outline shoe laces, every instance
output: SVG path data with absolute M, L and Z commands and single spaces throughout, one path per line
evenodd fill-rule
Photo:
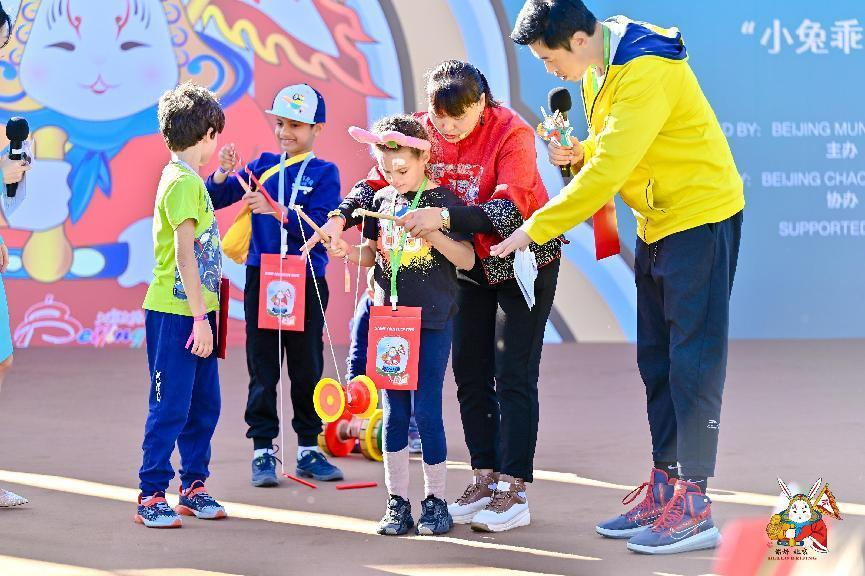
M 201 480 L 197 480 L 188 488 L 180 493 L 184 496 L 195 503 L 203 505 L 214 503 L 216 502 L 209 494 L 205 488 L 204 484 Z
M 429 511 L 431 513 L 435 511 L 439 499 L 433 496 L 427 496 L 421 503 L 422 507 L 425 512 Z
M 653 532 L 658 532 L 672 527 L 678 524 L 684 516 L 685 510 L 685 492 L 674 493 L 672 498 L 665 507 L 661 515 L 655 522 L 652 527 Z
M 168 504 L 163 493 L 154 493 L 146 502 L 142 501 L 141 505 L 155 510 L 158 515 L 173 514 L 174 512 Z
M 622 504 L 627 505 L 636 500 L 644 489 L 648 489 L 644 498 L 641 503 L 636 506 L 631 512 L 634 514 L 642 514 L 652 509 L 655 505 L 654 492 L 653 494 L 652 484 L 648 482 L 644 482 L 632 491 L 622 499 Z
M 484 487 L 489 485 L 491 479 L 487 476 L 481 476 L 476 479 L 476 481 L 468 485 L 461 496 L 456 501 L 456 503 L 463 505 L 473 498 L 477 492 L 483 489 Z M 495 490 L 493 490 L 494 494 Z
M 308 450 L 303 453 L 301 460 L 310 457 L 310 464 L 328 467 L 332 466 L 327 459 L 324 454 L 316 450 Z
M 385 519 L 387 523 L 396 524 L 401 522 L 400 512 L 401 508 L 401 503 L 397 500 L 395 498 L 391 497 L 388 502 L 387 510 L 385 515 Z
M 457 499 L 457 503 L 464 504 L 471 498 L 473 497 L 475 493 L 481 489 L 481 484 L 477 483 L 472 483 L 465 489 L 463 494 Z
M 512 485 L 509 490 L 502 490 L 494 489 L 491 501 L 486 508 L 498 512 L 506 511 L 508 502 L 512 499 L 514 495 L 518 494 L 519 490 Z
M 266 461 L 270 461 L 274 468 L 276 467 L 275 462 L 279 462 L 282 466 L 282 460 L 275 455 L 280 449 L 279 445 L 274 444 L 271 452 L 266 452 L 261 456 L 257 457 L 255 460 L 256 465 L 260 467 L 264 466 Z

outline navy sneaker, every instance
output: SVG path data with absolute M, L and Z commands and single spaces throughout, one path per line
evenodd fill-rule
M 596 532 L 604 537 L 623 539 L 630 538 L 650 527 L 660 516 L 668 502 L 672 499 L 675 486 L 675 479 L 671 480 L 665 471 L 658 469 L 652 469 L 650 481 L 642 484 L 622 499 L 622 503 L 626 505 L 634 501 L 644 489 L 648 489 L 643 500 L 632 509 L 617 517 L 603 522 L 596 526 Z
M 411 513 L 411 507 L 410 502 L 397 495 L 390 495 L 387 502 L 387 508 L 384 516 L 380 522 L 377 530 L 377 534 L 397 536 L 407 534 L 414 525 Z
M 167 504 L 163 492 L 158 492 L 146 498 L 139 494 L 137 512 L 134 517 L 134 521 L 149 528 L 180 528 L 182 525 L 182 520 L 178 514 Z
M 297 460 L 296 472 L 298 476 L 311 478 L 321 481 L 334 481 L 343 479 L 343 474 L 339 468 L 329 463 L 323 454 L 314 450 L 307 450 L 302 453 L 301 458 Z
M 640 533 L 629 540 L 627 548 L 635 552 L 649 554 L 668 554 L 715 548 L 720 543 L 720 533 L 714 525 L 711 515 L 711 500 L 702 493 L 697 485 L 680 480 L 676 482 L 674 494 L 661 515 L 651 528 Z
M 453 528 L 454 522 L 449 512 L 447 503 L 443 500 L 430 495 L 421 502 L 422 512 L 418 520 L 416 531 L 418 535 L 439 535 L 448 533 Z
M 254 457 L 251 464 L 252 472 L 251 484 L 256 487 L 273 487 L 278 485 L 279 481 L 276 471 L 276 464 L 278 459 L 273 452 L 267 452 L 261 456 Z
M 188 516 L 194 516 L 200 519 L 222 519 L 227 517 L 225 509 L 213 498 L 209 494 L 205 489 L 203 481 L 198 480 L 193 482 L 191 486 L 185 489 L 181 488 L 179 503 L 174 509 L 178 514 Z

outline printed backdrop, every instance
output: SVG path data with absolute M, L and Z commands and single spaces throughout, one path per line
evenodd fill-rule
M 270 118 L 264 112 L 281 86 L 306 81 L 321 91 L 328 104 L 328 122 L 315 153 L 339 164 L 344 192 L 371 166 L 368 152 L 345 135 L 349 124 L 365 125 L 384 114 L 424 109 L 423 72 L 445 58 L 469 59 L 486 73 L 496 97 L 536 124 L 548 90 L 560 84 L 525 49 L 514 46 L 506 37 L 523 0 L 26 0 L 2 1 L 8 12 L 18 12 L 11 43 L 0 56 L 0 124 L 17 115 L 26 116 L 33 130 L 36 161 L 28 177 L 28 198 L 16 209 L 0 215 L 0 231 L 10 248 L 12 266 L 4 277 L 17 347 L 49 345 L 140 347 L 144 340 L 140 305 L 153 268 L 151 220 L 155 187 L 168 156 L 157 130 L 155 106 L 162 91 L 188 78 L 212 88 L 225 104 L 228 121 L 220 143 L 235 142 L 244 160 L 276 148 Z M 732 334 L 742 338 L 865 337 L 865 269 L 858 263 L 865 226 L 859 203 L 865 193 L 865 117 L 857 101 L 865 89 L 864 67 L 861 7 L 857 0 L 837 0 L 815 14 L 804 0 L 766 1 L 649 2 L 629 0 L 587 1 L 601 17 L 619 13 L 682 30 L 696 71 L 728 134 L 746 183 L 748 205 L 740 266 L 734 293 Z M 623 255 L 595 263 L 591 229 L 584 223 L 569 232 L 556 303 L 547 334 L 547 341 L 634 341 L 636 322 L 632 261 L 635 223 L 626 206 L 618 208 Z M 354 294 L 343 294 L 343 264 L 330 264 L 331 302 L 327 317 L 336 343 L 345 343 Z M 242 344 L 243 267 L 225 261 L 231 281 L 231 344 Z M 552 195 L 563 186 L 558 171 L 547 164 L 543 143 L 538 141 L 538 165 Z M 575 123 L 584 135 L 578 86 L 572 84 Z M 236 207 L 218 213 L 223 234 L 236 213 Z

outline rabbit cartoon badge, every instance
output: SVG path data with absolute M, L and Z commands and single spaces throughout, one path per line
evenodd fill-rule
M 829 489 L 828 482 L 824 487 L 822 477 L 814 483 L 807 496 L 803 494 L 793 494 L 786 484 L 779 477 L 778 482 L 788 501 L 788 507 L 781 512 L 773 515 L 765 531 L 771 540 L 782 546 L 806 546 L 820 553 L 828 553 L 828 528 L 822 517 L 826 515 L 840 520 L 841 516 L 834 496 Z

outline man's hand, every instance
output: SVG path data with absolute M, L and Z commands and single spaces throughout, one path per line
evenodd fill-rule
M 27 177 L 27 187 L 29 191 L 16 206 L 4 213 L 11 228 L 33 231 L 47 230 L 63 224 L 69 218 L 69 206 L 71 191 L 67 180 L 72 166 L 64 160 L 37 159 L 31 164 L 35 169 Z M 20 187 L 17 194 L 21 194 Z M 15 163 L 20 161 L 9 161 Z
M 411 237 L 422 238 L 431 232 L 442 229 L 441 208 L 430 207 L 432 208 L 421 208 L 409 211 L 397 220 L 396 224 L 403 227 Z
M 193 343 L 190 350 L 195 355 L 204 358 L 209 357 L 213 350 L 213 336 L 209 321 L 194 321 L 193 326 Z
M 0 245 L 0 274 L 4 273 L 7 271 L 9 264 L 9 256 L 8 247 L 4 244 Z
M 584 150 L 582 144 L 575 140 L 575 144 L 571 146 L 567 147 L 562 146 L 557 140 L 551 140 L 548 144 L 548 153 L 550 163 L 556 166 L 569 166 L 578 165 L 583 161 L 584 155 Z
M 27 171 L 31 170 L 31 166 L 24 160 L 12 160 L 7 156 L 3 156 L 0 160 L 0 170 L 2 170 L 3 180 L 4 185 L 19 183 L 23 178 Z
M 518 249 L 523 249 L 529 246 L 532 241 L 530 237 L 522 229 L 517 229 L 506 239 L 502 243 L 492 246 L 490 250 L 490 255 L 505 258 Z

